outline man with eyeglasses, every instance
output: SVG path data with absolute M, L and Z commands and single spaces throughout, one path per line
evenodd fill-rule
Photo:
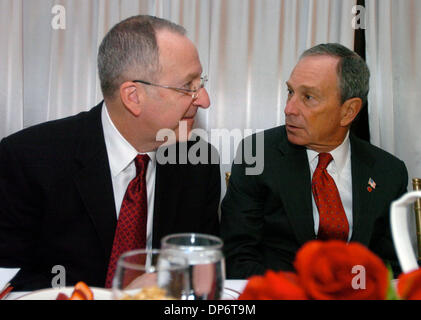
M 209 95 L 204 87 L 207 77 L 202 75 L 202 68 L 196 47 L 186 36 L 184 28 L 166 20 L 148 16 L 135 16 L 120 22 L 110 30 L 101 43 L 98 55 L 98 67 L 104 101 L 89 111 L 72 117 L 43 124 L 21 131 L 2 140 L 0 147 L 0 267 L 21 268 L 12 283 L 16 290 L 29 290 L 52 286 L 53 266 L 64 266 L 66 286 L 84 280 L 89 286 L 110 287 L 115 271 L 117 258 L 125 251 L 140 248 L 159 248 L 161 237 L 172 233 L 191 232 L 219 235 L 218 207 L 220 198 L 220 165 L 209 162 L 196 164 L 167 163 L 158 157 L 158 148 L 164 148 L 163 154 L 174 152 L 178 156 L 180 150 L 188 151 L 194 143 L 204 144 L 210 160 L 216 150 L 200 139 L 188 140 L 198 109 L 210 107 Z M 169 141 L 156 138 L 161 129 L 173 131 L 177 143 L 168 146 Z

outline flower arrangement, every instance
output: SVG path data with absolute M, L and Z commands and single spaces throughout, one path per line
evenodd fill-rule
M 421 269 L 405 274 L 400 275 L 395 286 L 392 280 L 393 274 L 385 265 L 382 260 L 363 245 L 355 242 L 348 243 L 336 240 L 324 241 L 313 240 L 307 243 L 298 251 L 294 262 L 295 272 L 275 271 L 269 270 L 262 276 L 251 276 L 239 300 L 376 300 L 421 299 Z

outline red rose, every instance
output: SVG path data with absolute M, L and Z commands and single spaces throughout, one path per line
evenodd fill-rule
M 385 300 L 388 287 L 388 271 L 382 260 L 361 244 L 357 243 L 347 243 L 335 240 L 325 242 L 319 241 L 311 241 L 307 243 L 298 251 L 294 264 L 302 285 L 310 298 L 319 300 L 334 299 L 336 300 L 343 299 L 349 300 L 354 299 L 360 300 L 377 299 Z
M 400 298 L 407 300 L 421 300 L 421 268 L 416 270 L 408 273 L 402 274 L 398 277 L 397 291 Z
M 249 280 L 242 294 L 240 295 L 239 300 L 306 300 L 307 298 L 305 292 L 299 284 L 299 280 L 296 274 L 289 272 L 275 272 L 270 270 L 265 273 L 265 276 L 252 276 Z

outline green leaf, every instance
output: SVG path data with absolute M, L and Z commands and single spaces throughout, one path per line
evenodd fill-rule
M 395 287 L 393 279 L 393 272 L 391 267 L 389 263 L 387 266 L 388 272 L 388 288 L 386 296 L 386 300 L 400 300 Z

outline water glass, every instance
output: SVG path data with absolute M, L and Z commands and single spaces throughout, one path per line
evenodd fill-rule
M 122 300 L 181 300 L 186 299 L 190 291 L 188 276 L 188 260 L 178 253 L 173 254 L 169 251 L 161 250 L 154 250 L 140 249 L 129 251 L 122 254 L 117 263 L 116 273 L 113 280 L 112 291 L 112 295 L 113 299 Z
M 222 298 L 224 285 L 225 273 L 225 262 L 222 251 L 223 242 L 220 238 L 210 235 L 194 233 L 183 233 L 168 235 L 161 240 L 161 248 L 165 250 L 178 251 L 187 259 L 189 264 L 188 273 L 190 291 L 186 298 L 189 300 L 218 300 Z

